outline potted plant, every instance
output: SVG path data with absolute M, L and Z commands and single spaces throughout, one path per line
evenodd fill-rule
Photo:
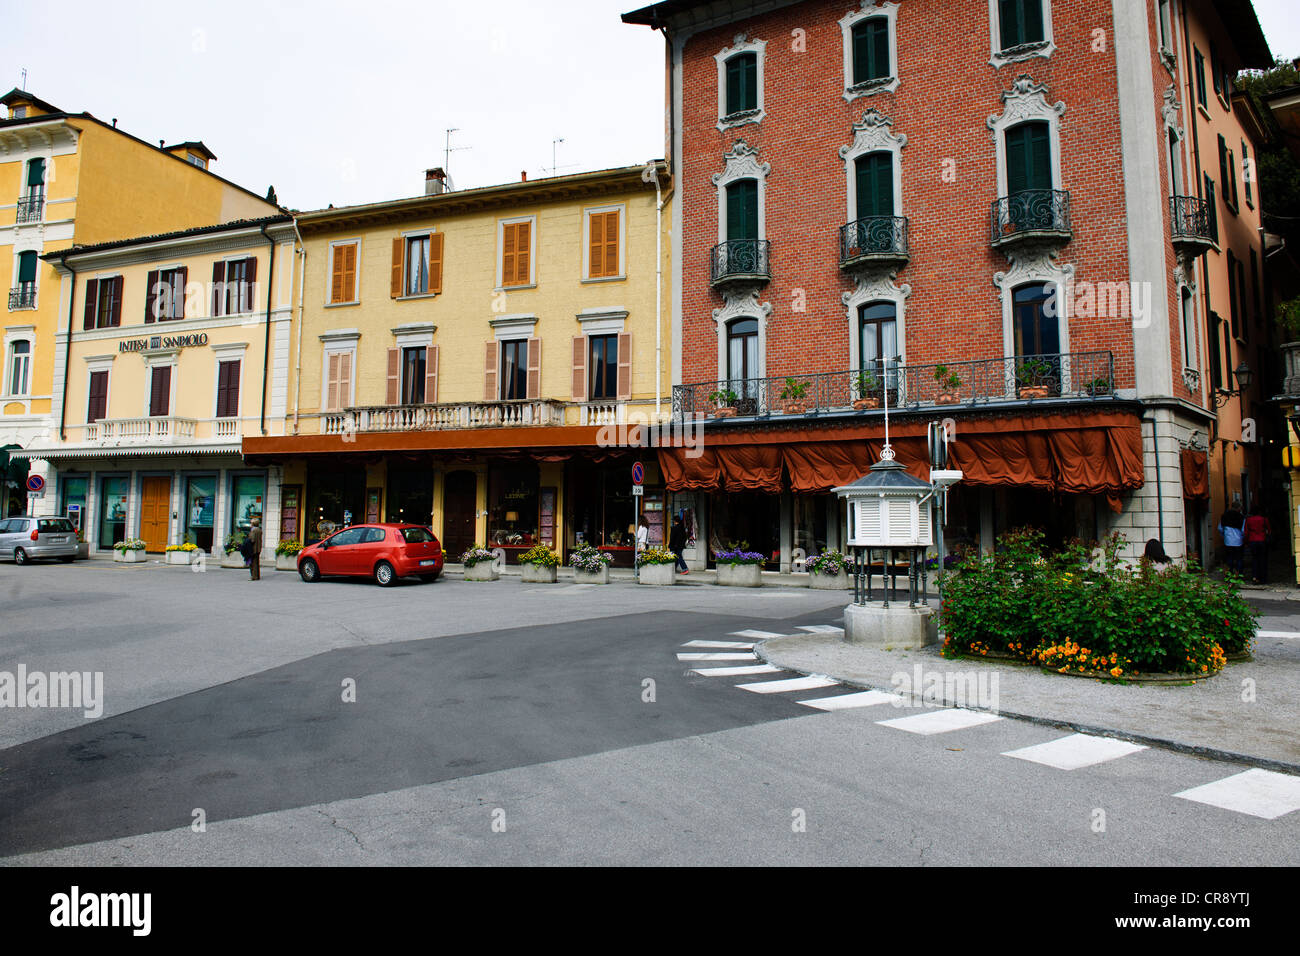
M 714 406 L 715 417 L 722 418 L 735 416 L 738 397 L 734 391 L 728 388 L 715 391 L 709 395 L 709 400 Z
M 114 561 L 120 563 L 143 563 L 146 559 L 146 543 L 139 539 L 128 539 L 114 544 Z
M 808 403 L 806 398 L 810 383 L 804 382 L 799 382 L 792 377 L 787 377 L 779 394 L 782 411 L 787 414 L 798 414 L 806 412 Z
M 878 409 L 882 403 L 879 395 L 880 383 L 874 372 L 865 370 L 857 374 L 855 382 L 855 390 L 857 397 L 853 402 L 854 410 Z
M 1112 390 L 1111 382 L 1109 378 L 1104 376 L 1095 378 L 1087 383 L 1085 387 L 1088 394 L 1093 397 L 1110 394 Z
M 765 556 L 756 552 L 745 551 L 742 544 L 741 548 L 715 552 L 715 558 L 717 571 L 715 583 L 724 586 L 753 587 L 761 587 L 761 569 L 766 560 Z
M 239 530 L 228 535 L 225 540 L 223 547 L 223 555 L 220 567 L 240 569 L 248 567 L 239 549 L 247 536 L 245 531 Z
M 557 569 L 559 562 L 559 554 L 543 544 L 538 544 L 521 554 L 519 560 L 524 583 L 555 583 L 557 579 Z
M 666 586 L 674 584 L 676 556 L 673 552 L 662 546 L 649 546 L 637 556 L 638 574 L 637 580 L 639 584 L 655 586 Z
M 499 579 L 499 572 L 496 562 L 496 557 L 493 552 L 484 547 L 476 545 L 462 554 L 460 560 L 464 568 L 464 580 L 469 581 L 495 581 Z
M 1050 387 L 1044 380 L 1051 371 L 1051 367 L 1047 361 L 1039 357 L 1022 363 L 1016 370 L 1017 393 L 1019 398 L 1026 399 L 1044 398 L 1049 395 Z
M 195 544 L 188 542 L 175 545 L 168 545 L 165 549 L 165 562 L 169 565 L 188 565 L 192 563 L 195 554 L 198 550 Z
M 597 548 L 588 542 L 581 545 L 571 556 L 570 564 L 574 569 L 574 575 L 576 583 L 593 584 L 607 584 L 609 580 L 609 564 L 613 559 L 611 555 Z
M 277 570 L 292 571 L 297 571 L 297 556 L 304 549 L 301 541 L 291 539 L 279 541 L 275 550 L 275 566 Z
M 934 377 L 939 389 L 936 399 L 937 404 L 957 404 L 960 400 L 960 390 L 962 383 L 960 378 L 955 372 L 951 372 L 946 365 L 938 365 L 935 369 Z
M 84 530 L 78 527 L 77 532 L 77 539 L 78 545 L 77 558 L 83 560 L 89 559 L 89 544 L 86 540 Z
M 810 586 L 815 589 L 847 590 L 850 586 L 847 560 L 843 554 L 835 550 L 815 555 L 808 559 L 806 565 L 810 575 Z

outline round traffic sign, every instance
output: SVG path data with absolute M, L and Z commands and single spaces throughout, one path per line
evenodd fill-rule
M 39 492 L 43 490 L 45 486 L 45 479 L 41 476 L 37 474 L 31 474 L 26 481 L 26 487 L 28 491 L 35 492 Z
M 638 461 L 633 464 L 632 469 L 632 480 L 634 485 L 642 485 L 644 482 L 644 467 L 642 463 Z

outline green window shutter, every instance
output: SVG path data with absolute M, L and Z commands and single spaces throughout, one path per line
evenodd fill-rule
M 35 282 L 37 271 L 37 253 L 33 251 L 20 252 L 19 277 L 19 283 L 28 283 Z
M 1001 48 L 1006 49 L 1016 46 L 1022 43 L 1020 28 L 1019 5 L 1018 0 L 999 0 L 999 15 Z
M 894 216 L 893 175 L 892 155 L 888 153 L 876 152 L 859 157 L 855 162 L 856 170 L 856 202 L 858 219 L 874 216 Z
M 741 77 L 739 57 L 734 57 L 726 61 L 726 82 L 725 113 L 729 115 L 739 111 L 739 104 L 741 97 Z
M 747 53 L 734 56 L 726 61 L 726 94 L 725 109 L 727 115 L 757 109 L 757 54 Z
M 45 173 L 45 160 L 41 158 L 30 160 L 28 167 L 28 178 L 27 183 L 29 187 L 40 186 L 44 185 Z
M 752 179 L 742 179 L 727 186 L 727 240 L 754 239 L 758 238 L 758 211 L 757 182 Z
M 852 30 L 853 83 L 858 84 L 870 81 L 888 78 L 890 74 L 889 41 L 888 20 L 883 17 L 874 17 L 855 23 Z
M 1022 43 L 1028 43 L 1041 42 L 1045 40 L 1044 21 L 1042 7 L 1042 0 L 1020 0 L 1022 13 Z
M 1029 43 L 1041 42 L 1046 39 L 1042 6 L 1042 0 L 999 0 L 999 17 L 1001 48 L 1007 49 Z
M 1047 122 L 1035 121 L 1020 124 L 1009 129 L 1006 134 L 1007 170 L 1007 196 L 1027 190 L 1052 188 L 1050 142 Z

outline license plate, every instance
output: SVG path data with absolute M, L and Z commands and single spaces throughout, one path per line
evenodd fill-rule
M 418 563 L 423 567 L 430 566 L 434 566 L 437 562 L 434 560 L 422 560 Z

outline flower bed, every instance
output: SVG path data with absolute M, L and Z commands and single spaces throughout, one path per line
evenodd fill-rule
M 1249 651 L 1257 618 L 1230 583 L 1217 582 L 1198 571 L 1173 565 L 1160 570 L 1144 560 L 1135 567 L 1119 563 L 1118 552 L 1124 541 L 1118 534 L 1106 541 L 1098 558 L 1079 543 L 1049 555 L 1039 532 L 1022 529 L 1002 536 L 996 555 L 970 555 L 940 577 L 941 611 L 945 656 L 1013 657 L 1060 674 L 1077 674 L 1120 680 L 1160 674 L 1199 678 L 1218 673 L 1227 656 Z

